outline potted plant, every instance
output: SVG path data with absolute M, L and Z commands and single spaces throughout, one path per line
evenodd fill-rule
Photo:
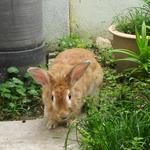
M 145 5 L 141 7 L 136 7 L 129 9 L 125 15 L 123 15 L 115 17 L 113 24 L 109 27 L 109 31 L 111 32 L 113 36 L 112 43 L 113 48 L 118 49 L 129 49 L 135 52 L 137 52 L 138 48 L 136 41 L 135 28 L 135 26 L 138 32 L 139 32 L 141 28 L 143 22 L 145 22 L 148 26 L 150 23 L 150 0 L 143 0 L 145 1 Z M 119 65 L 117 62 L 117 70 L 120 71 L 124 70 L 124 69 L 134 65 L 133 63 L 129 62 L 123 63 L 125 62 L 119 62 Z M 120 54 L 115 54 L 115 58 L 119 59 L 125 57 L 124 54 L 122 54 L 118 53 Z M 147 29 L 147 35 L 150 35 L 150 29 Z
M 123 58 L 116 58 L 115 61 L 118 62 L 122 61 L 123 62 L 131 62 L 135 64 L 135 66 L 133 67 L 128 68 L 131 74 L 137 73 L 141 73 L 146 75 L 150 75 L 150 51 L 149 40 L 149 36 L 147 36 L 147 30 L 150 29 L 150 28 L 148 25 L 147 27 L 144 21 L 141 28 L 141 33 L 140 35 L 137 28 L 135 28 L 136 37 L 136 41 L 138 49 L 137 52 L 135 52 L 130 49 L 116 49 L 112 50 L 112 53 L 122 54 L 126 56 Z

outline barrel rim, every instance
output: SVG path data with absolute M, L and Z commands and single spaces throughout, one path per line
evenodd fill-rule
M 43 43 L 39 46 L 31 49 L 28 49 L 20 51 L 12 51 L 0 52 L 0 55 L 5 54 L 15 54 L 22 53 L 26 52 L 35 51 L 38 49 L 43 48 L 45 45 L 45 43 Z

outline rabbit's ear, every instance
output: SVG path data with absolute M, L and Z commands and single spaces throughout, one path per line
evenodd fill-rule
M 73 67 L 67 76 L 67 80 L 68 80 L 70 86 L 72 86 L 81 78 L 79 77 L 83 77 L 82 76 L 88 67 L 90 63 L 90 61 L 85 61 L 81 63 L 76 65 L 76 66 Z
M 35 80 L 40 84 L 44 86 L 45 85 L 49 84 L 49 76 L 46 70 L 36 67 L 30 67 L 27 71 L 31 74 L 34 80 Z

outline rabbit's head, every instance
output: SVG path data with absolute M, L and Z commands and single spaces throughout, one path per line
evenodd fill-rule
M 30 72 L 32 76 L 38 83 L 42 85 L 43 89 L 43 97 L 44 103 L 46 106 L 48 112 L 51 117 L 55 120 L 59 122 L 66 121 L 71 117 L 74 105 L 75 98 L 74 97 L 75 93 L 72 93 L 71 89 L 84 73 L 90 63 L 89 61 L 85 61 L 76 65 L 68 71 L 67 75 L 63 75 L 65 76 L 62 78 L 56 78 L 54 73 L 53 76 L 50 72 L 40 68 L 36 67 L 32 67 L 28 69 L 28 72 Z

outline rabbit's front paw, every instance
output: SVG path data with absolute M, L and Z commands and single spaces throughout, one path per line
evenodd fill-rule
M 57 124 L 57 123 L 52 121 L 48 121 L 47 126 L 48 129 L 52 129 L 56 128 Z

